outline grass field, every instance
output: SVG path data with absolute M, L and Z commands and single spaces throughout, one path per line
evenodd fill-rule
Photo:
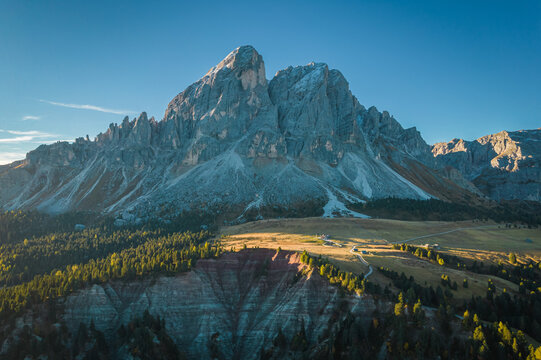
M 240 249 L 244 244 L 249 247 L 276 248 L 298 251 L 305 250 L 312 254 L 326 257 L 344 270 L 360 273 L 368 273 L 368 267 L 360 262 L 350 251 L 353 245 L 369 253 L 362 256 L 374 267 L 374 272 L 370 279 L 383 285 L 389 284 L 390 280 L 377 271 L 379 266 L 387 267 L 399 273 L 403 272 L 408 276 L 412 275 L 422 285 L 438 286 L 442 274 L 446 274 L 459 284 L 459 290 L 453 291 L 455 299 L 469 299 L 472 294 L 483 295 L 486 291 L 488 276 L 440 266 L 417 258 L 410 254 L 392 249 L 391 243 L 409 240 L 410 244 L 438 243 L 441 247 L 439 251 L 475 260 L 507 262 L 509 251 L 517 253 L 519 261 L 530 259 L 539 260 L 541 256 L 541 229 L 507 228 L 494 223 L 465 221 L 461 222 L 430 222 L 345 218 L 330 219 L 322 218 L 305 218 L 303 219 L 278 219 L 257 221 L 221 229 L 225 246 Z M 491 276 L 500 292 L 504 288 L 508 291 L 517 291 L 517 286 L 511 282 Z M 331 239 L 343 247 L 323 246 L 324 242 L 315 236 L 322 233 L 329 234 Z M 466 290 L 461 286 L 464 278 L 468 279 L 469 286 Z M 414 240 L 409 239 L 433 234 L 438 234 Z
M 466 230 L 454 233 L 439 235 L 432 237 L 412 241 L 411 244 L 438 243 L 442 248 L 461 256 L 476 259 L 497 261 L 502 260 L 506 261 L 509 252 L 513 252 L 517 254 L 524 260 L 530 258 L 535 260 L 541 258 L 541 230 L 537 229 L 513 228 L 507 230 L 504 226 L 491 228 Z

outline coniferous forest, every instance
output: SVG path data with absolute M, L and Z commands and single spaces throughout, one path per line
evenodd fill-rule
M 77 333 L 70 333 L 56 313 L 55 300 L 85 287 L 115 281 L 138 281 L 149 277 L 170 276 L 193 269 L 199 259 L 218 258 L 225 250 L 210 230 L 193 231 L 198 219 L 172 224 L 118 228 L 106 219 L 97 220 L 85 229 L 73 230 L 74 222 L 33 212 L 9 212 L 1 215 L 2 229 L 0 247 L 0 342 L 8 344 L 0 357 L 8 359 L 45 356 L 51 359 L 81 358 L 105 359 L 122 354 L 143 359 L 183 359 L 186 355 L 166 332 L 166 319 L 156 317 L 146 312 L 120 327 L 113 338 L 107 338 L 92 324 L 81 324 Z M 344 271 L 328 259 L 302 252 L 299 259 L 305 267 L 297 275 L 295 282 L 314 273 L 338 288 L 344 304 L 337 309 L 336 317 L 319 344 L 309 342 L 303 322 L 294 337 L 287 337 L 281 330 L 273 335 L 272 345 L 261 349 L 259 355 L 260 359 L 271 359 L 293 355 L 300 358 L 341 359 L 374 358 L 381 354 L 390 359 L 541 359 L 541 347 L 536 347 L 532 339 L 541 340 L 539 284 L 539 263 L 517 264 L 515 255 L 510 253 L 510 261 L 515 261 L 516 267 L 489 265 L 406 244 L 393 247 L 445 268 L 465 268 L 469 271 L 499 277 L 520 284 L 520 296 L 496 292 L 494 283 L 488 282 L 486 297 L 473 297 L 462 305 L 453 300 L 453 293 L 459 287 L 468 287 L 467 281 L 442 275 L 441 285 L 434 289 L 417 282 L 415 278 L 384 268 L 377 269 L 398 292 L 355 273 Z M 354 317 L 345 304 L 350 296 L 372 296 L 381 304 L 368 320 Z M 24 326 L 15 339 L 11 335 L 17 319 L 31 309 L 40 309 L 45 321 L 35 328 Z M 219 358 L 220 354 L 216 338 L 209 340 L 209 351 Z

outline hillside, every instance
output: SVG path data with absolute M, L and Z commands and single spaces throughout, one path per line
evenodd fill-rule
M 308 218 L 304 219 L 286 219 L 264 220 L 228 227 L 222 227 L 221 232 L 224 246 L 238 249 L 244 246 L 302 251 L 306 250 L 313 256 L 323 256 L 341 268 L 357 273 L 365 274 L 371 282 L 395 292 L 406 291 L 412 281 L 424 289 L 416 291 L 424 305 L 437 306 L 441 303 L 425 293 L 427 288 L 445 293 L 446 301 L 454 306 L 459 307 L 477 297 L 484 300 L 487 295 L 487 283 L 494 288 L 492 296 L 524 296 L 530 291 L 537 296 L 541 277 L 541 229 L 479 221 L 405 221 L 381 219 L 326 219 Z M 488 312 L 481 316 L 488 321 L 492 311 L 505 314 L 506 310 L 484 303 Z M 527 330 L 540 341 L 541 327 Z M 329 235 L 329 241 L 322 240 L 320 234 Z M 515 255 L 515 262 L 511 262 L 509 254 Z M 508 320 L 516 326 L 518 322 Z M 411 247 L 406 249 L 403 244 Z
M 0 244 L 0 358 L 13 359 L 36 358 L 124 358 L 155 359 L 236 358 L 240 359 L 329 358 L 417 358 L 420 351 L 428 358 L 442 356 L 476 359 L 482 354 L 503 354 L 524 360 L 536 351 L 541 319 L 535 310 L 540 299 L 540 238 L 538 229 L 476 221 L 450 222 L 413 222 L 357 218 L 323 219 L 319 218 L 263 220 L 224 228 L 214 236 L 206 231 L 178 233 L 164 228 L 119 230 L 111 224 L 104 223 L 74 232 L 47 232 L 42 215 L 37 213 L 3 214 L 14 221 L 21 217 L 45 234 L 23 239 L 16 228 L 10 242 Z M 430 249 L 411 245 L 437 242 L 441 245 Z

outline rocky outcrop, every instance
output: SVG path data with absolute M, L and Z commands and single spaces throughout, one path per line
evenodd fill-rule
M 432 165 L 432 160 L 430 154 L 430 147 L 422 138 L 419 131 L 414 127 L 404 130 L 400 124 L 386 111 L 379 113 L 375 107 L 371 107 L 360 114 L 363 130 L 367 137 L 372 140 L 372 146 L 379 154 L 388 152 L 388 156 L 394 157 L 396 161 L 400 162 L 400 158 L 395 157 L 403 152 L 413 158 L 414 158 L 427 165 Z M 391 147 L 399 151 L 389 153 L 386 148 Z
M 280 328 L 287 339 L 291 339 L 304 325 L 308 342 L 311 346 L 318 344 L 332 325 L 340 320 L 336 318 L 340 306 L 346 307 L 366 322 L 370 320 L 376 305 L 370 296 L 340 296 L 337 286 L 332 286 L 318 274 L 310 272 L 300 276 L 299 271 L 305 269 L 296 253 L 263 249 L 251 249 L 235 253 L 229 253 L 216 260 L 200 260 L 193 271 L 175 276 L 135 282 L 118 282 L 94 286 L 69 296 L 61 301 L 62 317 L 72 334 L 76 332 L 81 322 L 88 325 L 93 321 L 97 329 L 104 332 L 110 340 L 114 339 L 119 326 L 142 314 L 145 310 L 166 320 L 166 330 L 182 352 L 186 352 L 190 359 L 210 359 L 210 343 L 212 338 L 217 339 L 218 352 L 226 359 L 259 359 L 261 349 L 270 348 Z
M 451 167 L 457 169 L 480 190 L 488 197 L 498 200 L 511 200 L 515 199 L 541 201 L 541 129 L 511 132 L 503 131 L 499 133 L 482 137 L 474 141 L 467 141 L 460 139 L 454 139 L 447 143 L 438 143 L 431 148 L 437 164 L 440 168 Z
M 60 143 L 40 147 L 29 153 L 24 161 L 16 166 L 0 167 L 0 206 L 5 209 L 33 208 L 52 213 L 74 210 L 95 210 L 114 214 L 122 221 L 135 221 L 149 217 L 174 215 L 189 209 L 216 209 L 225 205 L 238 208 L 238 214 L 265 206 L 288 206 L 308 201 L 326 204 L 327 215 L 336 211 L 355 215 L 344 206 L 348 203 L 389 196 L 420 199 L 435 197 L 446 199 L 466 191 L 432 169 L 433 158 L 429 148 L 415 128 L 405 129 L 387 112 L 379 113 L 375 107 L 365 109 L 352 94 L 343 75 L 324 64 L 314 63 L 280 70 L 269 83 L 266 79 L 264 61 L 252 46 L 244 46 L 235 50 L 197 82 L 171 100 L 161 121 L 150 120 L 144 112 L 136 119 L 125 118 L 120 125 L 112 124 L 94 140 L 79 138 L 74 144 Z

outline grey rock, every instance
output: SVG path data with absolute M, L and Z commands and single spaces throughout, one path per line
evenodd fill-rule
M 517 199 L 524 200 L 541 201 L 541 129 L 510 132 L 504 131 L 499 133 L 485 136 L 473 141 L 467 141 L 460 139 L 454 139 L 449 142 L 436 144 L 431 148 L 436 161 L 437 166 L 441 168 L 450 167 L 457 169 L 482 192 L 487 196 L 496 200 L 513 200 Z
M 429 147 L 415 129 L 403 129 L 393 117 L 374 108 L 365 109 L 352 94 L 343 75 L 324 64 L 313 63 L 280 71 L 268 83 L 262 58 L 252 46 L 244 46 L 235 50 L 203 77 L 174 98 L 168 106 L 162 120 L 158 122 L 143 113 L 136 119 L 124 118 L 120 125 L 112 124 L 92 141 L 80 137 L 74 144 L 58 143 L 40 147 L 29 153 L 23 162 L 0 168 L 0 206 L 5 209 L 37 209 L 52 213 L 74 210 L 94 210 L 117 215 L 118 223 L 135 222 L 167 212 L 172 216 L 184 210 L 235 206 L 241 214 L 248 209 L 277 205 L 289 206 L 310 200 L 326 204 L 327 216 L 332 215 L 332 209 L 356 216 L 344 206 L 348 203 L 389 196 L 420 199 L 433 197 L 446 198 L 471 190 L 447 180 L 445 173 L 431 169 L 434 161 Z

